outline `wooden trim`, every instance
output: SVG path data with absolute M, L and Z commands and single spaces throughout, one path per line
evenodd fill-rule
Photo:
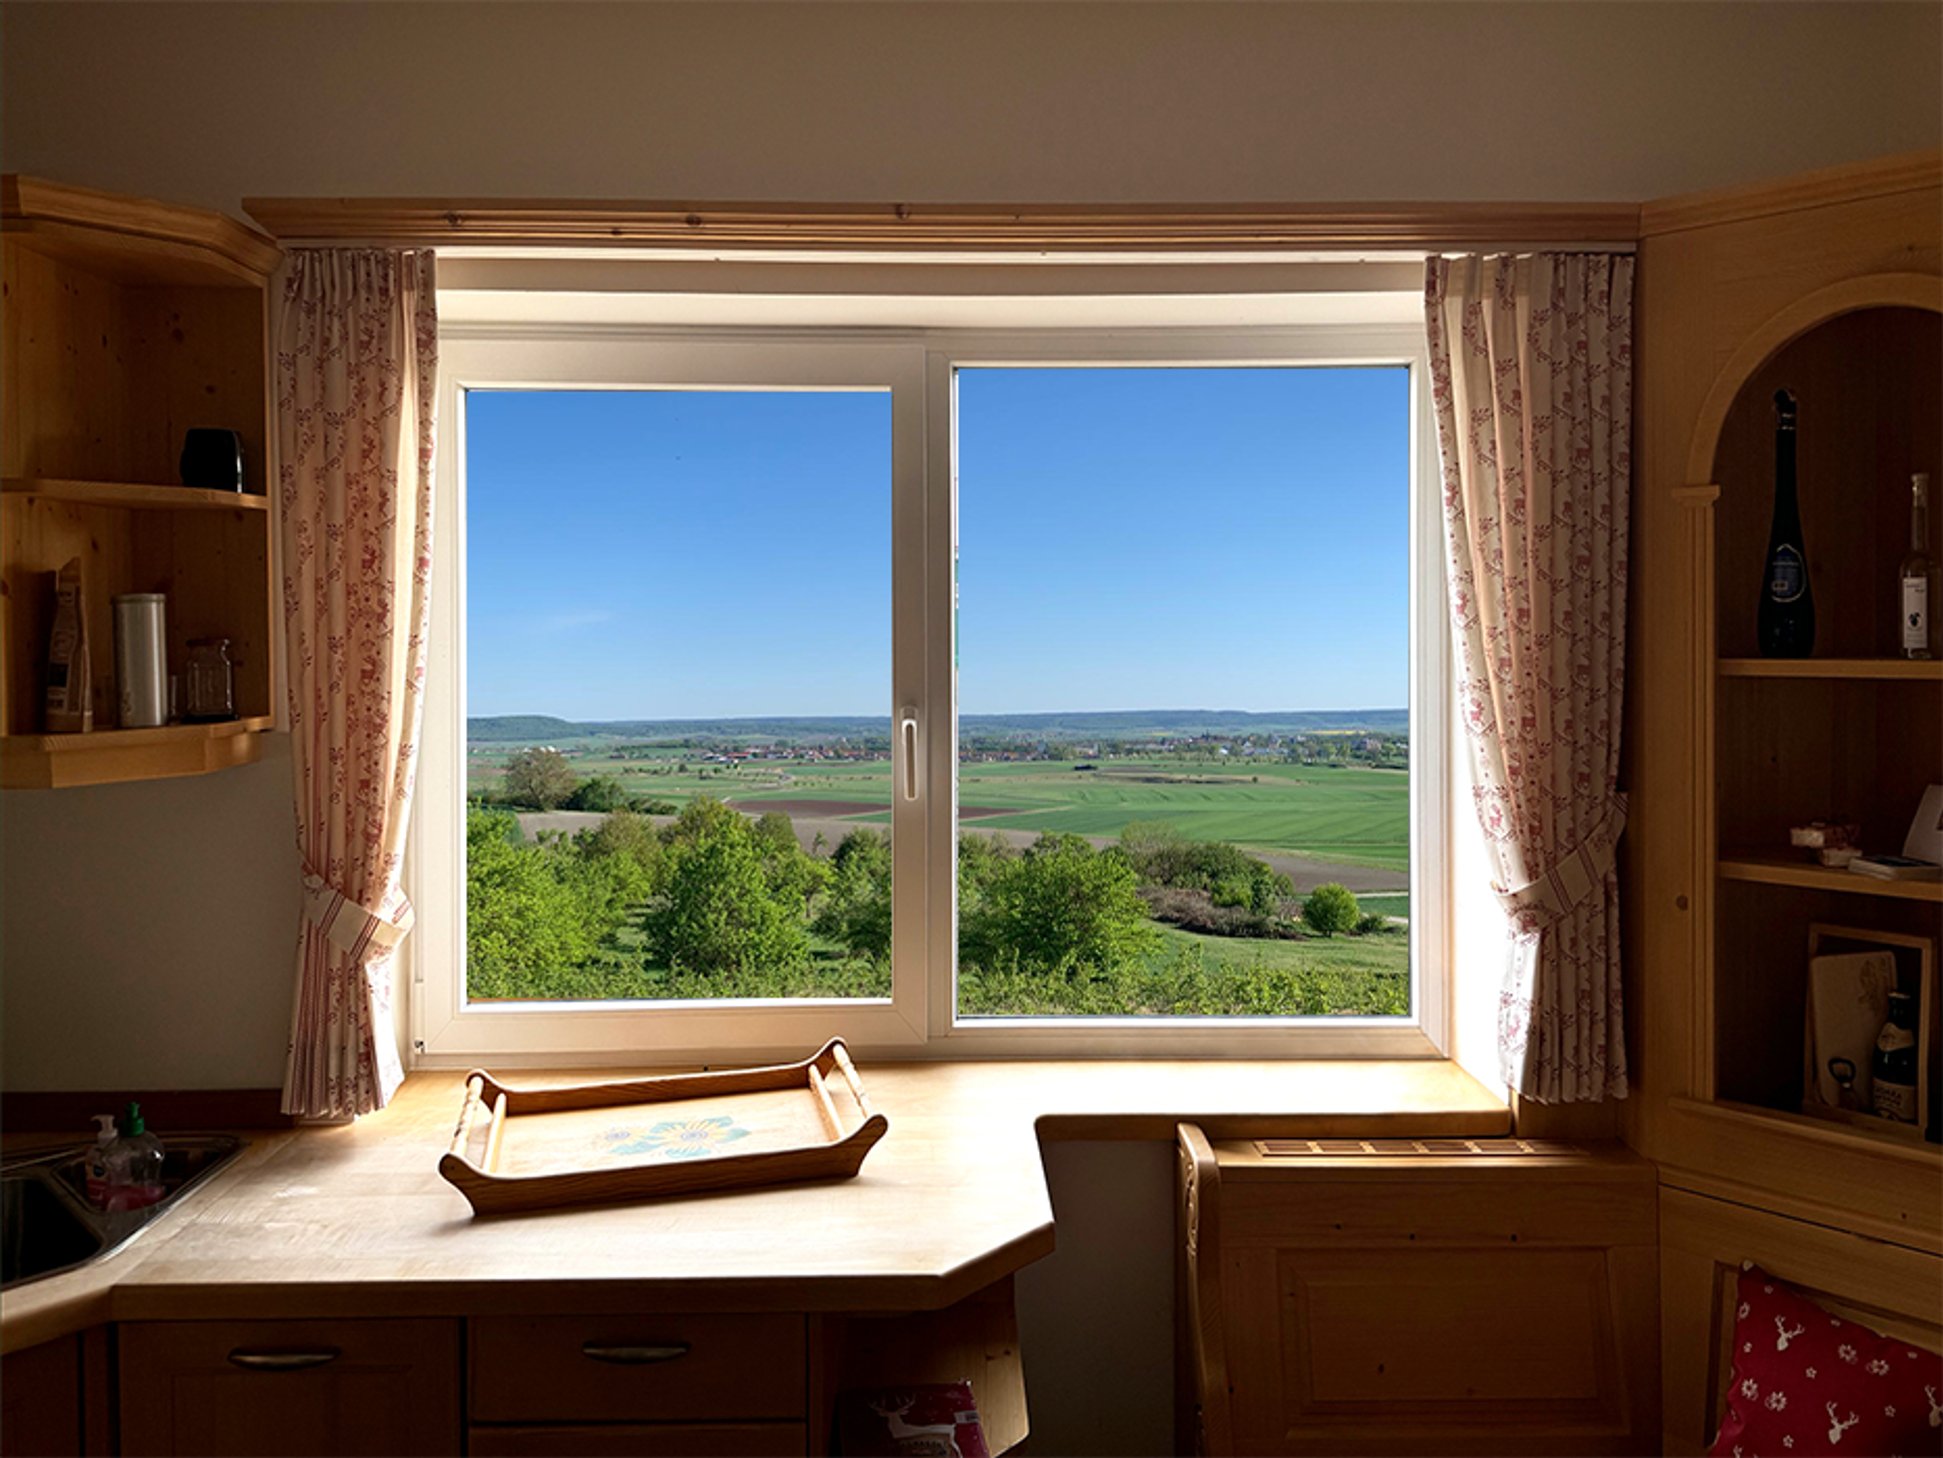
M 1631 203 L 1354 203 L 1232 205 L 862 204 L 488 199 L 255 197 L 244 199 L 244 210 L 276 239 L 322 242 L 368 241 L 399 245 L 468 243 L 516 246 L 897 250 L 1098 251 L 1122 253 L 1337 247 L 1446 248 L 1516 244 L 1629 243 L 1638 236 L 1639 208 Z
M 1915 660 L 1895 658 L 1823 658 L 1793 659 L 1728 658 L 1717 660 L 1717 674 L 1724 678 L 1896 681 L 1943 681 L 1943 660 Z
M 9 231 L 31 231 L 43 224 L 59 229 L 86 228 L 130 239 L 205 250 L 257 279 L 267 277 L 279 263 L 282 251 L 270 237 L 224 214 L 15 174 L 0 175 L 0 216 Z
M 0 495 L 18 495 L 104 506 L 149 509 L 206 509 L 268 512 L 269 495 L 238 491 L 225 491 L 173 485 L 26 477 L 0 478 Z
M 1690 481 L 1710 481 L 1724 421 L 1747 381 L 1775 353 L 1816 326 L 1844 314 L 1871 308 L 1911 308 L 1943 313 L 1943 277 L 1934 274 L 1899 272 L 1867 275 L 1833 284 L 1802 296 L 1769 318 L 1741 342 L 1716 376 L 1697 417 L 1688 454 L 1687 477 Z
M 0 1122 L 10 1134 L 33 1131 L 56 1132 L 72 1136 L 73 1143 L 85 1143 L 91 1136 L 91 1117 L 100 1113 L 120 1113 L 131 1098 L 140 1101 L 146 1122 L 165 1134 L 189 1130 L 293 1128 L 299 1120 L 281 1112 L 281 1091 L 275 1087 L 257 1089 L 60 1091 L 0 1092 Z
M 1943 150 L 1922 150 L 1808 172 L 1781 179 L 1684 194 L 1645 202 L 1639 209 L 1639 234 L 1641 238 L 1726 223 L 1745 221 L 1808 208 L 1827 206 L 1943 185 Z

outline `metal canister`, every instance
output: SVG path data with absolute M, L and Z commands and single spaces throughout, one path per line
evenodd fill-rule
M 158 592 L 117 595 L 113 600 L 117 684 L 120 728 L 158 727 L 167 722 L 168 703 L 165 595 Z

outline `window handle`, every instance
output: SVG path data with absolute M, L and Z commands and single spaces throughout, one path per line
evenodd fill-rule
M 589 1341 L 583 1344 L 583 1354 L 592 1360 L 619 1365 L 648 1365 L 676 1360 L 689 1354 L 690 1345 L 683 1342 L 658 1343 L 604 1344 Z
M 915 801 L 918 797 L 918 778 L 919 768 L 917 711 L 915 707 L 906 707 L 900 711 L 900 730 L 903 758 L 903 798 L 907 801 Z
M 227 1359 L 233 1365 L 254 1371 L 283 1372 L 299 1371 L 323 1366 L 337 1360 L 341 1353 L 337 1348 L 322 1347 L 308 1350 L 285 1350 L 267 1351 L 238 1348 L 230 1351 Z

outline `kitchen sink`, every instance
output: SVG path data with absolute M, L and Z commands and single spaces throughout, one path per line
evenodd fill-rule
M 78 1267 L 124 1246 L 187 1192 L 240 1153 L 246 1142 L 233 1136 L 194 1134 L 164 1137 L 163 1199 L 138 1210 L 107 1212 L 96 1209 L 86 1201 L 85 1144 L 10 1159 L 0 1166 L 0 1290 Z

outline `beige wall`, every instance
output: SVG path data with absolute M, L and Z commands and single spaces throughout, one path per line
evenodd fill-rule
M 227 209 L 253 193 L 582 195 L 765 199 L 1268 200 L 1397 198 L 1632 199 L 1934 144 L 1943 132 L 1943 9 L 1929 4 L 1217 3 L 600 4 L 8 3 L 0 11 L 0 166 Z M 260 1086 L 279 1080 L 296 896 L 283 763 L 205 780 L 5 796 L 0 805 L 5 1087 Z

